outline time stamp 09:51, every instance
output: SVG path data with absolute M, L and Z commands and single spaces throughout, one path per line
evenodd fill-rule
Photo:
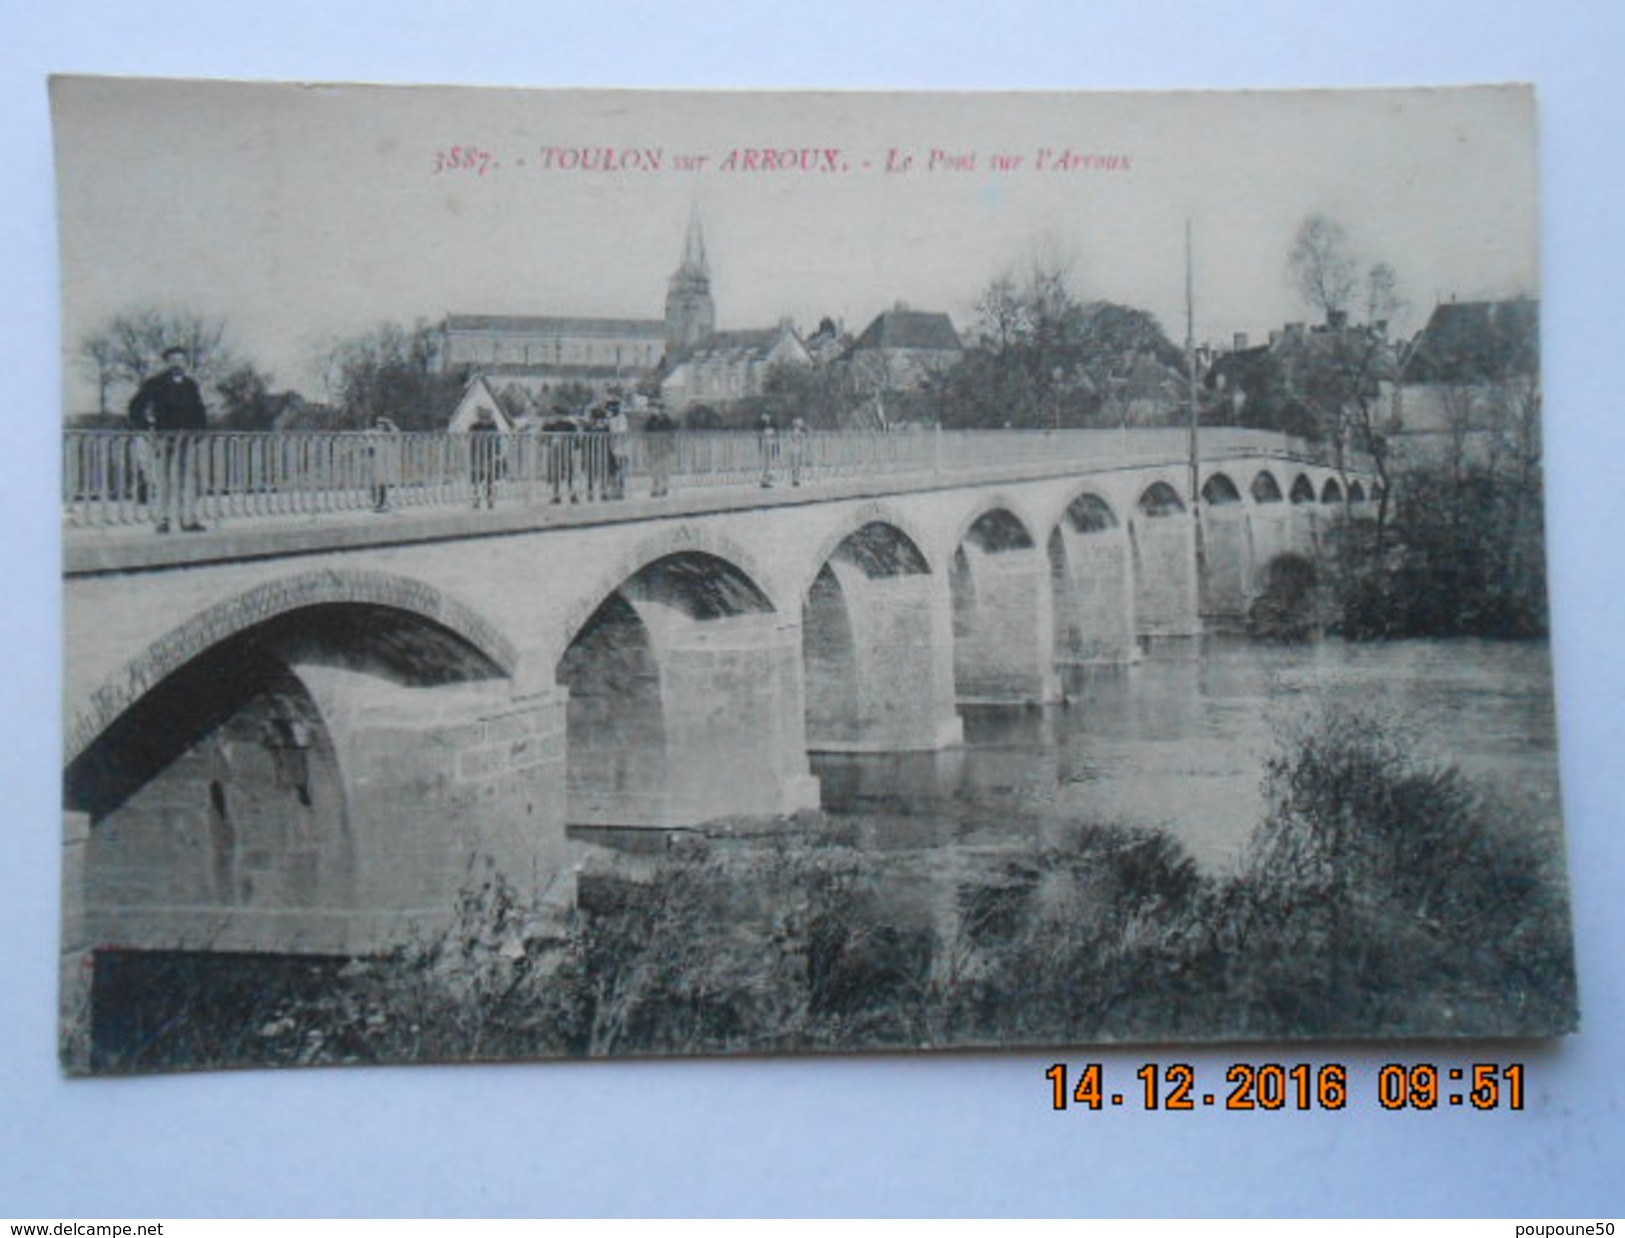
M 1051 1087 L 1051 1103 L 1054 1110 L 1121 1108 L 1174 1111 L 1219 1108 L 1229 1111 L 1342 1110 L 1350 1101 L 1350 1070 L 1340 1063 L 1282 1065 L 1234 1063 L 1225 1070 L 1225 1090 L 1210 1091 L 1199 1088 L 1196 1069 L 1187 1063 L 1146 1063 L 1133 1072 L 1133 1082 L 1116 1091 L 1108 1088 L 1107 1072 L 1101 1063 L 1087 1063 L 1074 1070 L 1059 1062 L 1043 1072 Z M 1443 1107 L 1464 1107 L 1480 1111 L 1524 1109 L 1525 1070 L 1523 1063 L 1479 1063 L 1446 1069 L 1426 1062 L 1411 1064 L 1390 1063 L 1376 1071 L 1374 1098 L 1384 1110 L 1431 1110 Z

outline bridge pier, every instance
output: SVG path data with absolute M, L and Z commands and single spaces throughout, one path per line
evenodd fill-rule
M 969 538 L 956 553 L 950 580 L 954 623 L 954 675 L 957 699 L 964 704 L 1043 704 L 1059 699 L 1059 680 L 1055 667 L 1054 608 L 1049 595 L 1049 565 L 1029 539 L 1024 546 L 985 548 Z
M 694 825 L 714 818 L 743 815 L 779 815 L 819 807 L 818 783 L 808 770 L 800 669 L 800 631 L 769 611 L 679 627 L 665 636 L 660 652 L 666 707 L 666 795 L 664 824 Z
M 1247 577 L 1248 581 L 1247 595 L 1249 602 L 1260 594 L 1265 586 L 1264 573 L 1268 564 L 1281 555 L 1299 553 L 1295 527 L 1299 522 L 1294 517 L 1294 510 L 1283 503 L 1278 501 L 1253 507 L 1248 516 L 1250 557 Z
M 1203 512 L 1203 546 L 1204 554 L 1201 609 L 1203 618 L 1223 624 L 1245 620 L 1250 600 L 1253 576 L 1251 542 L 1247 511 L 1239 503 L 1228 506 L 1209 506 Z
M 769 609 L 748 609 L 698 619 L 635 582 L 603 604 L 560 662 L 560 677 L 567 695 L 568 823 L 585 826 L 672 828 L 692 826 L 717 817 L 783 814 L 818 806 L 817 784 L 807 766 L 800 669 L 800 631 Z
M 1185 638 L 1201 635 L 1194 518 L 1170 487 L 1161 482 L 1147 490 L 1129 527 L 1134 552 L 1135 620 L 1137 636 L 1155 638 Z
M 810 750 L 832 752 L 889 752 L 935 750 L 963 742 L 963 726 L 954 709 L 953 633 L 947 576 L 922 570 L 870 575 L 862 566 L 837 556 L 830 559 L 808 593 L 805 622 L 807 701 L 806 743 Z
M 1125 529 L 1114 526 L 1081 531 L 1065 520 L 1050 536 L 1048 552 L 1054 610 L 1055 658 L 1061 664 L 1124 663 L 1137 657 L 1134 612 L 1135 599 L 1131 566 L 1131 550 Z
M 330 667 L 295 667 L 323 708 L 344 775 L 350 831 L 356 856 L 355 902 L 369 913 L 350 949 L 369 949 L 373 933 L 391 934 L 392 922 L 448 915 L 462 889 L 483 880 L 487 870 L 500 873 L 521 899 L 565 910 L 573 900 L 565 836 L 564 693 L 552 685 L 519 693 L 505 680 L 409 687 Z

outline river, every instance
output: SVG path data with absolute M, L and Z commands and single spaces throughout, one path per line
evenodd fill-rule
M 1039 843 L 1077 821 L 1155 826 L 1172 832 L 1205 871 L 1220 873 L 1232 864 L 1265 811 L 1262 777 L 1268 756 L 1326 706 L 1360 708 L 1430 761 L 1453 764 L 1509 802 L 1534 829 L 1558 829 L 1560 806 L 1549 648 L 1542 642 L 1423 640 L 1353 644 L 1331 639 L 1300 645 L 1257 644 L 1240 638 L 1210 637 L 1200 645 L 1155 649 L 1134 666 L 1072 669 L 1062 677 L 1067 703 L 1040 708 L 965 707 L 965 745 L 942 753 L 813 756 L 826 812 L 852 822 L 862 845 L 881 850 Z

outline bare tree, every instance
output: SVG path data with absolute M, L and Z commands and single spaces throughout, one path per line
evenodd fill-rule
M 1352 254 L 1347 232 L 1338 222 L 1324 215 L 1316 214 L 1306 219 L 1300 227 L 1288 258 L 1289 277 L 1303 301 L 1329 319 L 1333 314 L 1346 312 L 1356 291 L 1358 265 Z
M 202 384 L 215 385 L 238 364 L 226 343 L 226 323 L 191 312 L 168 312 L 151 307 L 122 312 L 80 340 L 79 361 L 94 376 L 98 390 L 98 413 L 108 415 L 110 392 L 117 386 L 135 387 L 163 367 L 163 352 L 176 346 L 187 350 L 192 371 Z
M 118 363 L 118 348 L 112 336 L 106 330 L 90 333 L 81 341 L 79 362 L 93 374 L 97 389 L 97 414 L 104 418 L 110 415 L 109 402 L 109 390 L 123 378 Z
M 1321 315 L 1325 323 L 1290 349 L 1284 370 L 1293 395 L 1305 403 L 1334 452 L 1346 491 L 1347 454 L 1352 451 L 1366 455 L 1378 476 L 1380 493 L 1373 543 L 1380 554 L 1388 521 L 1391 490 L 1390 434 L 1398 428 L 1384 388 L 1397 378 L 1397 356 L 1388 338 L 1388 325 L 1403 309 L 1397 274 L 1386 261 L 1363 262 L 1343 226 L 1325 215 L 1311 215 L 1300 227 L 1287 259 L 1288 279 L 1304 303 Z
M 325 378 L 330 397 L 342 410 L 341 424 L 354 428 L 365 427 L 378 415 L 388 416 L 405 430 L 444 429 L 469 378 L 465 366 L 450 370 L 443 365 L 440 334 L 421 319 L 410 328 L 397 323 L 385 323 L 367 333 L 337 341 L 328 353 Z
M 992 346 L 1001 349 L 1009 347 L 1019 340 L 1030 327 L 1030 320 L 1027 301 L 1021 294 L 1013 277 L 1004 273 L 991 281 L 977 302 L 976 309 L 981 336 Z
M 1074 260 L 1060 247 L 1052 243 L 1037 245 L 1020 274 L 1007 270 L 988 284 L 978 301 L 978 340 L 935 385 L 943 424 L 959 426 L 1038 428 L 1124 423 L 1130 419 L 1158 422 L 1179 402 L 1177 397 L 1166 407 L 1147 387 L 1146 370 L 1183 371 L 1183 357 L 1149 312 L 1130 306 L 1082 299 L 1074 290 Z

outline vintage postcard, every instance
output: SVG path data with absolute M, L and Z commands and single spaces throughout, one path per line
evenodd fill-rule
M 1215 94 L 912 94 L 490 90 L 64 78 L 51 83 L 62 228 L 65 653 L 61 1054 L 69 1071 L 102 1073 L 232 1066 L 1302 1038 L 1556 1036 L 1578 1024 L 1556 752 L 1544 566 L 1535 97 L 1526 87 Z M 1335 1079 L 1292 1080 L 1322 1103 Z

